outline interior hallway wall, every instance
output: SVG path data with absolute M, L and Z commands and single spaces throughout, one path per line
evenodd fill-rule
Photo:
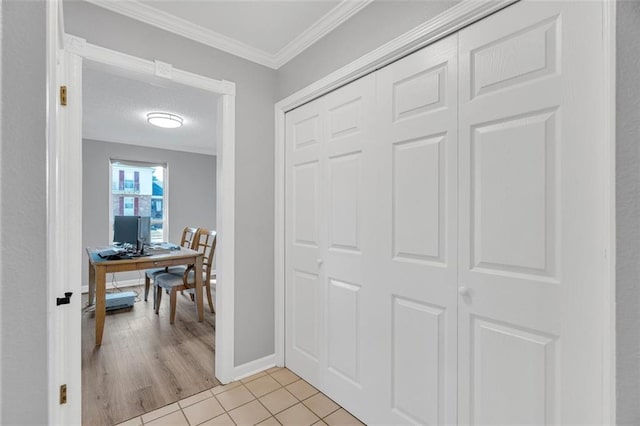
M 618 1 L 617 6 L 617 28 L 616 59 L 617 63 L 616 120 L 616 230 L 617 234 L 616 253 L 617 264 L 616 269 L 616 306 L 617 416 L 617 425 L 640 425 L 640 335 L 640 81 L 637 76 L 640 71 L 640 1 Z
M 48 406 L 47 328 L 46 281 L 47 277 L 46 232 L 46 73 L 45 2 L 41 0 L 24 1 L 14 0 L 3 0 L 0 5 L 1 15 L 0 27 L 1 39 L 1 79 L 0 216 L 0 325 L 1 352 L 0 357 L 0 425 L 26 424 L 31 425 L 46 425 Z
M 149 60 L 158 60 L 172 64 L 174 67 L 216 79 L 236 82 L 236 209 L 236 232 L 235 319 L 235 366 L 274 354 L 274 254 L 274 131 L 273 106 L 275 97 L 276 71 L 174 34 L 106 10 L 85 2 L 64 1 L 65 32 L 87 39 L 90 43 Z
M 83 139 L 83 206 L 82 243 L 83 247 L 97 247 L 110 243 L 109 204 L 109 167 L 111 159 L 161 163 L 167 163 L 168 187 L 168 220 L 169 234 L 164 240 L 176 243 L 180 241 L 182 230 L 185 226 L 203 227 L 216 230 L 216 156 L 106 142 Z M 144 283 L 144 271 L 131 271 L 117 274 L 117 281 L 141 279 Z M 82 256 L 83 262 L 82 269 L 83 285 L 88 285 L 88 260 L 83 250 Z

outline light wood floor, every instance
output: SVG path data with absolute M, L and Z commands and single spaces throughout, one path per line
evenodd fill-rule
M 154 314 L 151 295 L 148 302 L 143 301 L 144 287 L 123 288 L 123 291 L 135 290 L 141 295 L 132 308 L 107 313 L 102 346 L 96 349 L 94 345 L 95 318 L 93 312 L 82 312 L 82 419 L 84 425 L 113 425 L 211 388 L 219 384 L 214 375 L 214 317 L 205 302 L 205 317 L 203 322 L 198 323 L 194 305 L 187 296 L 178 296 L 175 324 L 169 325 L 169 296 L 164 294 L 159 316 Z M 83 294 L 83 306 L 86 306 L 87 296 Z

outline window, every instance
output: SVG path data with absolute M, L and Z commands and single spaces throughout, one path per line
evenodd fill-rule
M 112 159 L 110 171 L 111 175 L 110 230 L 110 235 L 113 236 L 113 216 L 149 216 L 151 223 L 151 242 L 158 242 L 167 241 L 168 237 L 166 209 L 167 204 L 166 195 L 166 164 L 148 163 L 118 160 Z

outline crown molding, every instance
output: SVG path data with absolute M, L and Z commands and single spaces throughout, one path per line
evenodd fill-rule
M 270 53 L 193 23 L 135 0 L 122 1 L 104 0 L 86 0 L 87 2 L 108 10 L 156 27 L 193 40 L 242 58 L 273 69 L 277 69 L 292 59 L 372 2 L 374 0 L 343 0 L 287 45 L 274 55 Z
M 122 1 L 100 0 L 85 0 L 88 2 L 100 7 L 173 33 L 204 44 L 256 63 L 275 69 L 277 68 L 275 56 L 226 36 L 142 3 L 136 0 Z
M 337 27 L 357 13 L 372 2 L 374 0 L 343 0 L 307 29 L 278 52 L 275 56 L 276 64 L 276 69 L 285 64 L 308 48 Z

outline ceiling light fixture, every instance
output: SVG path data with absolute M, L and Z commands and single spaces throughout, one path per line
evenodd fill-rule
M 159 127 L 166 128 L 177 128 L 183 126 L 183 118 L 177 115 L 169 113 L 163 112 L 151 112 L 147 114 L 147 121 L 151 124 Z

